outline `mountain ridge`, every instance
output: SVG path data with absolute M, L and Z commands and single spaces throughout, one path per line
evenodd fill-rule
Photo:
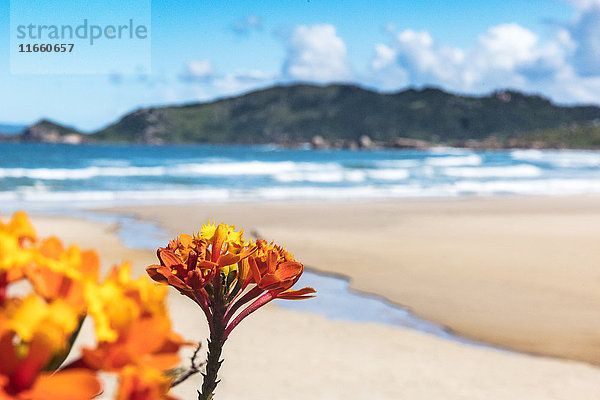
M 409 89 L 393 93 L 381 93 L 353 85 L 325 85 L 294 84 L 275 86 L 213 101 L 156 107 L 141 108 L 125 115 L 113 123 L 91 134 L 83 134 L 71 129 L 66 133 L 54 126 L 54 131 L 59 133 L 59 139 L 71 135 L 80 135 L 83 142 L 113 142 L 154 144 L 177 143 L 219 143 L 296 145 L 311 142 L 316 147 L 426 147 L 441 145 L 487 148 L 520 147 L 555 148 L 600 148 L 600 106 L 560 106 L 541 96 L 526 94 L 511 90 L 503 90 L 480 96 L 456 95 L 437 88 Z

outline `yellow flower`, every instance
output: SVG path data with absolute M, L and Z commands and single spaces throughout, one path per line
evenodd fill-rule
M 15 272 L 20 270 L 33 261 L 35 253 L 29 248 L 24 248 L 20 245 L 18 236 L 16 236 L 11 233 L 3 231 L 0 231 L 0 271 L 11 271 Z
M 166 287 L 157 286 L 143 277 L 132 279 L 130 275 L 131 264 L 125 263 L 118 267 L 113 268 L 104 283 L 97 285 L 90 282 L 86 285 L 85 294 L 88 305 L 88 311 L 94 320 L 97 339 L 101 341 L 114 342 L 130 328 L 131 324 L 142 316 L 153 316 L 168 319 L 165 301 L 166 293 Z
M 212 244 L 212 251 L 213 257 L 218 257 L 223 250 L 223 245 L 227 245 L 225 251 L 232 253 L 237 253 L 244 244 L 243 235 L 243 229 L 237 232 L 235 230 L 235 225 L 227 225 L 222 223 L 217 226 L 216 227 L 214 221 L 211 223 L 203 225 L 200 232 L 200 236 Z M 216 259 L 211 261 L 216 262 Z
M 31 240 L 35 240 L 36 236 L 35 231 L 30 223 L 26 213 L 23 211 L 17 211 L 13 216 L 10 222 L 4 225 L 0 220 L 0 231 L 8 232 L 17 237 L 23 241 L 28 239 Z
M 20 302 L 13 301 L 7 306 L 8 323 L 8 327 L 16 333 L 23 342 L 30 342 L 36 337 L 44 338 L 53 351 L 60 351 L 65 349 L 71 336 L 78 326 L 78 312 L 60 299 L 58 299 L 49 304 L 45 302 L 37 296 L 32 294 L 27 297 Z
M 164 371 L 174 366 L 179 360 L 177 353 L 181 345 L 188 344 L 172 331 L 165 302 L 167 288 L 157 286 L 144 277 L 133 280 L 130 276 L 130 264 L 123 264 L 122 266 L 113 268 L 105 282 L 100 285 L 87 284 L 86 289 L 86 296 L 89 306 L 89 313 L 93 317 L 98 341 L 96 348 L 83 348 L 83 362 L 88 368 L 115 371 L 119 371 L 129 365 L 144 365 Z
M 123 329 L 140 315 L 140 310 L 135 300 L 126 296 L 123 288 L 119 286 L 117 282 L 109 280 L 101 285 L 97 285 L 89 282 L 85 285 L 85 295 L 88 305 L 88 312 L 94 320 L 96 336 L 99 341 L 115 342 L 119 336 L 119 331 Z

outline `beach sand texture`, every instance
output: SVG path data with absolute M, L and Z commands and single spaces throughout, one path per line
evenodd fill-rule
M 304 204 L 251 204 L 154 206 L 118 209 L 161 224 L 173 234 L 195 231 L 209 218 L 235 224 L 286 246 L 305 266 L 350 277 L 353 288 L 380 295 L 406 306 L 425 319 L 440 323 L 467 337 L 521 351 L 558 357 L 553 359 L 450 342 L 411 330 L 387 326 L 328 320 L 320 316 L 290 311 L 271 305 L 244 321 L 227 342 L 218 395 L 227 399 L 302 398 L 337 399 L 593 399 L 600 393 L 600 368 L 573 360 L 600 364 L 600 198 L 592 196 L 571 197 L 433 200 L 407 200 L 392 202 Z M 127 251 L 114 235 L 114 226 L 52 217 L 35 217 L 35 223 L 41 235 L 56 233 L 66 241 L 98 249 L 105 266 L 126 259 L 133 260 L 136 273 L 155 260 L 153 251 Z M 207 331 L 200 313 L 189 300 L 173 293 L 169 298 L 176 329 L 191 339 L 205 338 Z M 200 381 L 198 376 L 175 390 L 183 398 L 192 398 Z

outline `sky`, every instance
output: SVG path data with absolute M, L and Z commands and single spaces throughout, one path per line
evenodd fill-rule
M 87 131 L 93 131 L 114 122 L 127 113 L 142 107 L 206 101 L 275 85 L 302 82 L 319 84 L 349 83 L 384 92 L 392 92 L 412 87 L 434 86 L 459 94 L 483 94 L 502 89 L 513 89 L 545 96 L 560 104 L 600 103 L 600 0 L 515 0 L 489 1 L 459 0 L 450 1 L 356 0 L 295 0 L 229 1 L 137 0 L 125 3 L 112 0 L 103 0 L 102 7 L 86 11 L 90 20 L 105 24 L 126 17 L 149 24 L 146 57 L 134 68 L 138 50 L 131 42 L 121 41 L 119 46 L 107 41 L 89 49 L 85 59 L 108 68 L 100 73 L 81 73 L 77 71 L 77 54 L 54 58 L 56 65 L 25 61 L 34 67 L 35 73 L 15 73 L 10 66 L 16 48 L 14 23 L 20 14 L 28 10 L 35 23 L 81 23 L 81 12 L 70 6 L 74 0 L 35 1 L 31 0 L 0 0 L 0 96 L 0 123 L 30 124 L 44 117 Z

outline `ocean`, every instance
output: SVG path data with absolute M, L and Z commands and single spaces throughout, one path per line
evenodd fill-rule
M 0 202 L 4 213 L 18 208 L 43 209 L 149 203 L 270 201 L 352 201 L 431 197 L 530 195 L 551 195 L 600 193 L 600 151 L 541 150 L 474 151 L 466 149 L 444 148 L 425 150 L 375 150 L 369 151 L 289 149 L 272 146 L 188 145 L 149 146 L 141 145 L 68 145 L 0 143 Z

